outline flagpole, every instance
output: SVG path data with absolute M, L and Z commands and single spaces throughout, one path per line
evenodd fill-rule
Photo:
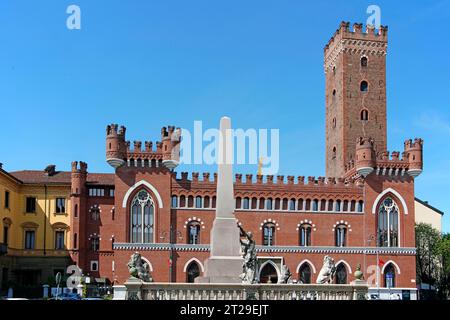
M 378 248 L 376 249 L 377 251 L 377 283 L 378 297 L 380 297 L 380 293 L 379 278 L 380 273 L 379 266 L 380 262 L 379 259 L 379 255 Z

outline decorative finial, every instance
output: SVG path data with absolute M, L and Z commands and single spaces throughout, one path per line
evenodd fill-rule
M 258 163 L 258 169 L 257 174 L 258 176 L 262 176 L 263 159 L 263 157 L 260 157 Z

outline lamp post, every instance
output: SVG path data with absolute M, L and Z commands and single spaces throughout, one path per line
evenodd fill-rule
M 380 290 L 379 283 L 379 254 L 376 240 L 377 240 L 377 236 L 374 234 L 370 234 L 367 240 L 369 247 L 372 241 L 376 242 L 375 243 L 376 259 L 376 270 L 377 274 L 376 275 L 376 279 L 377 285 L 378 295 L 380 294 L 379 291 Z M 365 260 L 367 259 L 364 259 L 365 264 L 366 264 Z
M 169 235 L 169 248 L 170 252 L 169 261 L 169 282 L 173 282 L 173 257 L 175 245 L 174 236 L 176 235 L 180 241 L 181 240 L 183 239 L 182 233 L 180 231 L 176 231 L 175 235 L 173 231 L 174 231 L 172 225 L 170 229 L 171 231 Z M 167 231 L 162 231 L 161 234 L 160 238 L 163 242 L 165 240 L 168 234 Z

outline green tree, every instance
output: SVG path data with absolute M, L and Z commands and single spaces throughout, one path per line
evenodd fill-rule
M 441 262 L 442 266 L 439 279 L 438 278 L 439 297 L 443 299 L 450 299 L 450 232 L 442 236 L 438 245 L 437 249 L 438 253 L 441 257 Z
M 417 248 L 416 254 L 417 282 L 420 284 L 425 283 L 437 287 L 438 298 L 447 299 L 450 293 L 450 234 L 441 235 L 439 231 L 435 229 L 429 224 L 421 223 L 415 226 L 416 249 Z
M 439 263 L 440 259 L 439 250 L 438 251 L 441 236 L 438 230 L 434 229 L 430 224 L 420 223 L 415 226 L 416 249 L 417 247 L 416 256 L 417 279 L 419 284 L 426 283 L 426 284 L 435 285 L 439 276 Z

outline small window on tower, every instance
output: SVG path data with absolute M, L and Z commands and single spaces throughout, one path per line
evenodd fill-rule
M 332 123 L 332 127 L 335 128 L 336 128 L 336 118 L 333 118 Z
M 364 56 L 364 57 L 361 58 L 361 67 L 367 67 L 368 65 L 368 58 Z
M 336 147 L 333 147 L 332 154 L 332 159 L 336 159 Z
M 360 85 L 360 88 L 361 92 L 367 92 L 368 90 L 368 82 L 366 81 L 362 81 Z
M 361 111 L 361 113 L 360 117 L 362 121 L 368 121 L 369 119 L 369 114 L 368 110 L 365 109 Z
M 333 66 L 332 71 L 333 69 L 333 75 L 337 74 L 336 73 L 336 66 Z

